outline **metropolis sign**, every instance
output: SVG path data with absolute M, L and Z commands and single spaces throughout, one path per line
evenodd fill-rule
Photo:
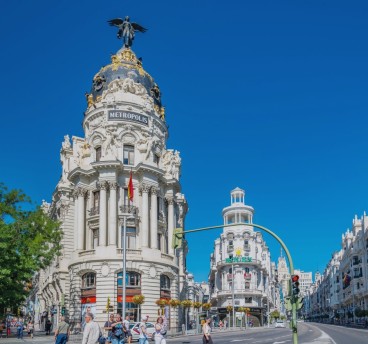
M 225 262 L 228 263 L 245 262 L 252 262 L 252 257 L 234 257 L 232 258 L 226 258 Z
M 137 122 L 144 125 L 148 125 L 148 116 L 143 115 L 138 113 L 122 110 L 109 110 L 108 113 L 108 121 L 130 121 Z

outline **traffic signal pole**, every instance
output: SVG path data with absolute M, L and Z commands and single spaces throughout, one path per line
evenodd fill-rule
M 238 223 L 234 224 L 230 224 L 200 228 L 191 230 L 175 229 L 173 236 L 174 236 L 173 241 L 174 248 L 178 247 L 180 242 L 181 247 L 181 240 L 185 234 L 191 233 L 208 230 L 224 228 L 225 227 L 238 226 L 241 224 Z M 292 289 L 291 280 L 289 280 L 289 296 L 291 296 L 292 308 L 292 332 L 293 344 L 298 344 L 297 323 L 297 299 L 292 294 Z M 282 240 L 273 232 L 267 228 L 256 224 L 250 224 L 246 225 L 257 228 L 262 230 L 269 234 L 277 240 L 280 244 L 285 252 L 286 255 L 289 262 L 290 268 L 290 274 L 294 276 L 294 267 L 293 263 L 292 258 L 288 249 Z

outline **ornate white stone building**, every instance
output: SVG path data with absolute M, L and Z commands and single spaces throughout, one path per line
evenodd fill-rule
M 313 284 L 309 291 L 306 304 L 306 313 L 308 317 L 312 319 L 338 323 L 359 322 L 364 323 L 368 313 L 368 217 L 365 212 L 359 219 L 356 215 L 352 222 L 352 228 L 347 230 L 342 236 L 341 249 L 333 254 L 322 275 L 316 274 L 314 286 Z
M 71 321 L 78 325 L 85 309 L 90 306 L 98 321 L 105 321 L 107 301 L 109 297 L 114 312 L 122 312 L 122 227 L 125 220 L 127 227 L 127 250 L 126 307 L 133 320 L 137 320 L 137 306 L 131 301 L 134 295 L 142 294 L 146 299 L 140 311 L 153 317 L 157 315 L 158 306 L 154 302 L 160 298 L 178 298 L 182 291 L 185 279 L 187 247 L 174 250 L 171 245 L 174 227 L 183 227 L 188 207 L 179 182 L 181 163 L 180 152 L 166 148 L 168 129 L 165 119 L 165 109 L 162 104 L 160 89 L 153 79 L 143 68 L 142 63 L 130 48 L 124 47 L 111 57 L 111 63 L 104 67 L 94 76 L 91 94 L 86 94 L 88 106 L 83 119 L 84 137 L 65 136 L 60 153 L 62 173 L 53 195 L 51 205 L 43 204 L 51 216 L 59 220 L 64 234 L 62 241 L 62 254 L 48 269 L 39 272 L 38 297 L 40 304 L 39 313 L 49 316 L 52 311 L 58 316 L 63 305 Z M 174 329 L 179 326 L 177 310 L 171 309 L 170 326 Z M 135 195 L 132 202 L 128 199 L 128 185 L 131 173 Z
M 267 312 L 276 308 L 275 303 L 278 291 L 276 281 L 275 265 L 272 264 L 269 250 L 260 232 L 255 232 L 252 226 L 254 211 L 252 207 L 245 204 L 245 191 L 237 187 L 231 193 L 231 205 L 223 209 L 222 213 L 225 224 L 239 224 L 231 227 L 225 227 L 222 234 L 214 243 L 214 251 L 211 255 L 209 281 L 211 304 L 218 309 L 219 321 L 228 316 L 227 306 L 235 306 L 235 311 L 240 307 L 249 307 L 252 320 L 255 326 L 263 325 L 267 317 Z M 240 324 L 240 320 L 237 315 L 237 323 Z M 233 316 L 230 311 L 230 318 Z

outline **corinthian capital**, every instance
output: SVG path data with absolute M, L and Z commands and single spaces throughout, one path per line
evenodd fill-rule
M 153 195 L 157 195 L 158 191 L 158 188 L 154 186 L 152 186 L 150 190 L 151 190 L 151 194 Z
M 150 186 L 149 185 L 145 183 L 141 183 L 139 187 L 140 194 L 141 193 L 149 193 L 150 189 Z
M 174 203 L 174 197 L 172 196 L 166 196 L 165 199 L 168 205 L 173 205 Z
M 101 190 L 106 190 L 108 186 L 108 183 L 105 181 L 101 181 L 97 182 L 97 188 Z
M 86 196 L 88 190 L 85 189 L 81 187 L 77 187 L 76 189 L 75 187 L 74 193 L 74 197 L 85 197 L 85 194 Z
M 110 191 L 112 188 L 112 190 L 116 190 L 118 187 L 118 183 L 116 182 L 111 182 L 107 183 L 109 184 Z

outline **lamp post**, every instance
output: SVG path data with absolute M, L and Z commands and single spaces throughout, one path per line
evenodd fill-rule
M 232 298 L 232 304 L 233 322 L 233 329 L 235 329 L 235 272 L 234 268 L 236 268 L 240 265 L 236 265 L 232 264 Z

